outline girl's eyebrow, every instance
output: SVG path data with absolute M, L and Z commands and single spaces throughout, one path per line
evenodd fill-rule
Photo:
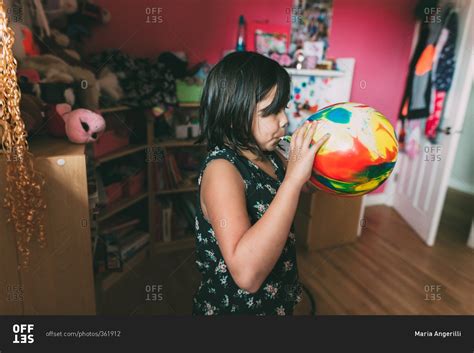
M 265 112 L 265 111 L 271 104 L 270 102 L 270 104 L 264 107 L 257 112 L 261 113 Z

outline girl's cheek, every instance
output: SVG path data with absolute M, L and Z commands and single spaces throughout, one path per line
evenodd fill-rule
M 280 129 L 280 122 L 278 118 L 275 118 L 273 126 L 273 130 L 271 131 L 273 131 L 272 135 L 274 136 L 274 135 L 278 134 L 278 133 Z

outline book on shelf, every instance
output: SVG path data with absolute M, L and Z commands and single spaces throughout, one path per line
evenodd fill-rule
M 167 187 L 165 180 L 165 173 L 162 162 L 158 162 L 154 165 L 155 169 L 155 188 L 157 191 L 166 189 Z
M 146 232 L 142 231 L 134 231 L 128 239 L 128 240 L 121 244 L 120 249 L 120 253 L 122 264 L 130 259 L 147 245 L 150 241 L 150 234 Z
M 189 224 L 189 225 L 194 226 L 194 222 L 196 214 L 195 206 L 194 205 L 192 201 L 187 197 L 183 195 L 178 195 L 176 198 L 176 203 L 178 211 L 181 213 Z
M 156 169 L 156 179 L 155 183 L 157 191 L 161 190 L 165 190 L 169 189 L 176 188 L 177 184 L 174 177 L 170 167 L 169 166 L 169 158 L 168 153 L 164 153 L 162 160 L 157 163 L 155 167 Z
M 159 200 L 155 199 L 156 200 L 155 205 L 155 219 L 156 223 L 155 232 L 155 240 L 158 242 L 163 240 L 163 229 L 162 224 L 163 220 L 162 213 L 162 208 L 161 203 Z
M 106 246 L 104 242 L 102 241 L 97 241 L 97 243 L 94 255 L 94 272 L 97 273 L 101 273 L 106 272 L 108 267 L 107 265 Z
M 166 242 L 182 238 L 191 233 L 195 225 L 196 210 L 193 202 L 188 198 L 183 195 L 178 195 L 174 196 L 169 196 L 160 198 L 157 204 L 157 213 L 159 213 L 157 217 L 158 230 L 156 235 L 157 239 Z
M 162 241 L 167 242 L 171 241 L 171 221 L 173 204 L 171 200 L 167 198 L 163 198 L 163 200 L 161 200 L 161 223 L 162 231 L 161 233 Z
M 123 270 L 123 264 L 131 258 L 148 244 L 150 240 L 150 234 L 144 231 L 138 230 L 123 229 L 118 232 L 111 233 L 104 235 L 106 251 L 106 262 L 108 270 L 119 271 Z
M 177 164 L 176 163 L 176 159 L 175 159 L 173 154 L 168 154 L 168 166 L 170 171 L 171 169 L 171 173 L 173 177 L 173 181 L 176 188 L 183 180 L 183 178 L 181 176 L 181 172 L 180 172 Z
M 179 239 L 184 237 L 185 235 L 190 233 L 192 223 L 191 223 L 188 211 L 181 202 L 175 202 L 175 207 L 174 209 L 172 223 L 173 239 Z
M 163 159 L 155 164 L 156 172 L 156 179 L 155 184 L 157 192 L 158 191 L 178 188 L 181 186 L 192 186 L 196 184 L 198 176 L 198 171 L 199 161 L 189 152 L 181 152 L 171 153 L 166 150 L 163 154 Z
M 108 270 L 120 271 L 122 267 L 119 251 L 119 242 L 121 239 L 126 237 L 129 232 L 136 228 L 141 221 L 139 218 L 135 218 L 128 215 L 117 215 L 104 222 L 98 231 L 97 237 L 94 241 L 95 252 L 94 253 L 94 263 L 96 272 L 104 272 Z
M 165 162 L 164 166 L 167 179 L 168 183 L 168 189 L 175 188 L 177 187 L 177 184 L 171 168 L 170 167 L 170 157 L 169 153 L 165 153 L 164 156 Z

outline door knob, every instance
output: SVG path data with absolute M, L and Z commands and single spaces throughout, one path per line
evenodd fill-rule
M 454 131 L 453 132 L 451 127 L 445 127 L 447 128 L 439 129 L 438 130 L 438 131 L 444 133 L 444 134 L 449 135 L 453 133 L 461 133 L 462 131 L 463 130 Z
M 438 130 L 441 132 L 447 135 L 450 135 L 451 133 L 451 127 L 447 127 L 443 129 Z

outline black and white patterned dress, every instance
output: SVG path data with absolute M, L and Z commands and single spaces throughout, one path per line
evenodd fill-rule
M 252 225 L 262 217 L 272 201 L 284 177 L 284 168 L 282 163 L 275 152 L 266 152 L 275 169 L 278 180 L 273 178 L 248 159 L 238 154 L 232 149 L 228 147 L 216 147 L 207 154 L 201 166 L 198 182 L 199 190 L 197 194 L 197 213 L 195 221 L 196 249 L 196 263 L 202 275 L 201 283 L 193 298 L 193 315 L 200 315 L 239 314 L 258 315 L 292 315 L 295 304 L 301 301 L 302 290 L 298 279 L 294 227 L 292 223 L 288 238 L 281 254 L 276 264 L 257 292 L 253 294 L 238 287 L 232 278 L 219 248 L 212 226 L 204 217 L 200 204 L 201 179 L 205 168 L 210 161 L 220 158 L 230 161 L 239 171 L 244 180 L 247 210 Z

